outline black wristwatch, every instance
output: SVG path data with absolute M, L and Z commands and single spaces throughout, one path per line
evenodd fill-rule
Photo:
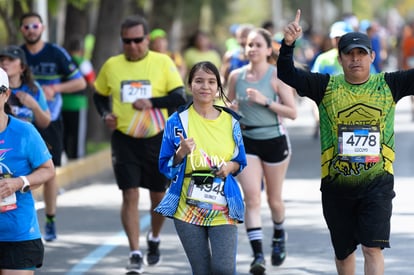
M 267 108 L 272 104 L 273 100 L 269 98 L 267 98 L 264 106 L 265 107 Z

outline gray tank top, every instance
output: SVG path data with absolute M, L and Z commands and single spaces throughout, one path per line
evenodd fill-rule
M 271 82 L 271 78 L 277 67 L 270 66 L 265 75 L 259 81 L 253 82 L 246 81 L 247 66 L 242 67 L 235 85 L 236 100 L 238 101 L 239 107 L 239 113 L 242 117 L 240 121 L 243 135 L 249 138 L 261 140 L 275 138 L 286 134 L 286 130 L 282 123 L 282 118 L 272 111 L 262 105 L 248 101 L 246 90 L 248 88 L 255 88 L 268 98 L 272 99 L 274 101 L 279 102 L 280 99 L 273 89 Z

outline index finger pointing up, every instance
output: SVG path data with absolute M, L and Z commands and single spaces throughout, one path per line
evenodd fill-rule
M 179 132 L 177 133 L 180 139 L 180 142 L 184 141 L 185 139 L 182 133 Z
M 301 13 L 301 11 L 299 8 L 296 13 L 295 20 L 294 22 L 299 25 Z

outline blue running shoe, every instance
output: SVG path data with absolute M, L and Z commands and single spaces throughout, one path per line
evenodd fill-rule
M 45 232 L 44 237 L 43 237 L 45 241 L 49 242 L 53 241 L 57 239 L 56 230 L 55 222 L 53 221 L 47 221 L 45 227 Z
M 261 253 L 259 253 L 254 256 L 254 260 L 252 262 L 250 266 L 250 273 L 254 275 L 261 275 L 265 274 L 265 262 L 264 255 Z
M 287 234 L 284 232 L 280 238 L 273 238 L 272 245 L 271 261 L 273 266 L 280 266 L 284 261 L 286 257 L 286 244 Z

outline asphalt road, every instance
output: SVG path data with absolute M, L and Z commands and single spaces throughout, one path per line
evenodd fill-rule
M 35 274 L 125 274 L 128 252 L 127 241 L 122 229 L 119 216 L 121 197 L 116 185 L 110 168 L 106 172 L 73 185 L 62 191 L 58 200 L 58 240 L 51 243 L 45 243 L 45 259 L 43 268 L 38 270 Z M 304 101 L 299 104 L 300 111 L 299 118 L 293 122 L 287 122 L 293 150 L 293 156 L 284 187 L 284 196 L 286 204 L 286 227 L 288 234 L 287 250 L 288 254 L 286 261 L 281 267 L 274 267 L 270 265 L 271 220 L 264 195 L 262 206 L 262 217 L 264 232 L 264 246 L 267 263 L 267 274 L 293 275 L 318 274 L 336 274 L 328 232 L 322 216 L 319 187 L 320 161 L 319 141 L 312 138 L 313 124 L 309 103 Z M 414 206 L 412 202 L 414 171 L 412 157 L 414 150 L 413 136 L 414 132 L 414 124 L 411 120 L 408 101 L 404 101 L 397 107 L 396 122 L 396 146 L 397 158 L 395 162 L 395 188 L 397 195 L 394 201 L 392 224 L 391 249 L 385 249 L 385 274 L 395 274 L 404 275 L 413 274 L 414 266 Z M 162 232 L 161 243 L 162 262 L 154 267 L 145 267 L 145 274 L 191 274 L 188 262 L 176 234 L 171 220 L 167 220 Z M 239 243 L 237 261 L 237 270 L 239 274 L 248 274 L 251 257 L 251 251 L 243 226 L 239 225 Z M 146 250 L 145 234 L 149 226 L 148 210 L 149 206 L 148 193 L 142 189 L 140 207 L 141 229 L 143 233 L 140 239 L 142 248 Z M 363 259 L 359 248 L 357 258 L 357 275 L 363 275 Z M 42 203 L 38 202 L 39 221 L 42 227 L 44 223 Z

